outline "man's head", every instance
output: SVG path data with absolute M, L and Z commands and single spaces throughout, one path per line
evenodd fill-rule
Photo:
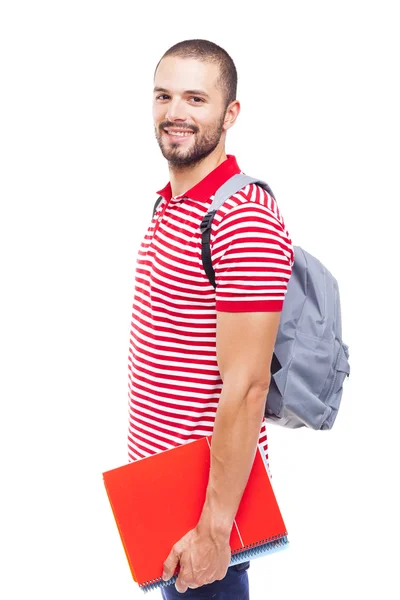
M 226 132 L 234 123 L 239 113 L 240 105 L 236 99 L 237 81 L 237 73 L 234 63 L 225 50 L 210 41 L 202 40 L 187 40 L 172 46 L 163 56 L 156 67 L 154 81 L 153 115 L 156 137 L 164 156 L 173 168 L 185 168 L 193 166 L 213 152 L 217 146 L 224 147 Z

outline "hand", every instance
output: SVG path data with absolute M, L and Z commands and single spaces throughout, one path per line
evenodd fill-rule
M 228 535 L 212 535 L 209 530 L 202 530 L 197 526 L 180 539 L 173 547 L 164 564 L 163 580 L 172 578 L 179 561 L 180 565 L 179 575 L 175 583 L 176 590 L 183 594 L 188 588 L 195 589 L 201 586 L 224 578 L 231 560 L 231 552 Z

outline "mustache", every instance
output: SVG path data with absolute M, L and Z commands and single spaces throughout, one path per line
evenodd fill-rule
M 196 133 L 200 130 L 197 126 L 191 126 L 184 124 L 178 124 L 167 121 L 163 121 L 159 126 L 159 130 L 171 127 L 189 131 L 194 131 L 192 132 Z

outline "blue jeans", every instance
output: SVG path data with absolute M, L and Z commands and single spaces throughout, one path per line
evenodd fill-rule
M 237 564 L 228 568 L 226 575 L 222 580 L 217 580 L 212 583 L 204 585 L 195 589 L 188 588 L 184 593 L 178 592 L 174 584 L 161 588 L 161 592 L 163 600 L 178 600 L 182 598 L 190 598 L 194 600 L 249 600 L 249 584 L 247 571 L 250 565 L 249 561 Z

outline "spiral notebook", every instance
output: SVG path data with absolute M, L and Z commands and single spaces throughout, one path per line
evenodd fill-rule
M 144 592 L 175 583 L 179 573 L 179 563 L 173 576 L 166 583 L 162 579 L 163 564 L 175 543 L 197 524 L 201 514 L 207 490 L 210 466 L 211 435 L 147 457 L 103 473 L 104 484 L 133 578 Z M 268 467 L 262 448 L 258 445 L 252 469 L 235 518 L 230 537 L 231 558 L 229 566 L 284 549 L 288 546 L 287 531 L 272 488 Z

